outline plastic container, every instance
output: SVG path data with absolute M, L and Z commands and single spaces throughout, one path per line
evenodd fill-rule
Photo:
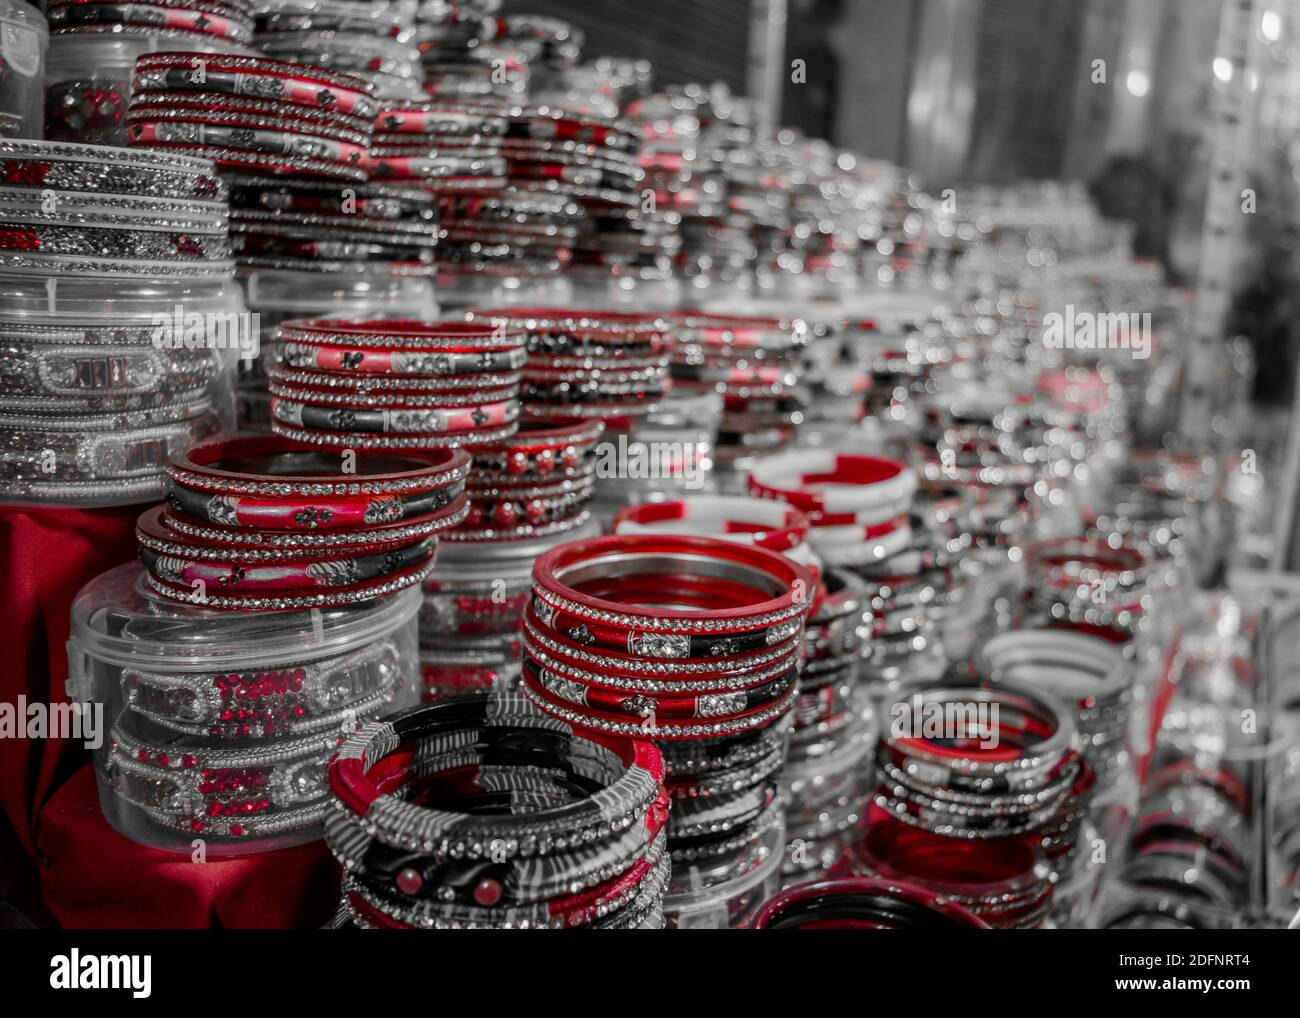
M 22 0 L 0 0 L 0 138 L 21 138 L 38 139 L 42 137 L 42 98 L 45 62 L 49 43 L 49 32 L 45 21 L 36 8 Z
M 153 32 L 137 34 L 56 34 L 49 48 L 45 77 L 45 137 L 51 140 L 122 146 L 128 145 L 125 117 L 130 98 L 131 81 L 136 59 L 145 53 L 182 51 L 186 52 L 255 55 L 255 51 L 216 37 L 205 37 L 190 33 L 167 34 Z
M 133 562 L 106 572 L 85 586 L 74 601 L 68 651 L 70 697 L 103 712 L 104 738 L 93 754 L 102 810 L 116 830 L 139 843 L 189 855 L 201 839 L 208 855 L 231 855 L 270 850 L 317 839 L 328 796 L 325 766 L 338 743 L 361 723 L 412 704 L 418 697 L 417 615 L 421 598 L 415 589 L 343 609 L 290 612 L 228 612 L 165 602 L 146 590 L 142 565 Z
M 744 928 L 756 914 L 760 905 L 779 889 L 785 834 L 783 824 L 777 823 L 760 838 L 729 854 L 710 860 L 680 864 L 675 858 L 663 905 L 666 929 L 729 929 Z

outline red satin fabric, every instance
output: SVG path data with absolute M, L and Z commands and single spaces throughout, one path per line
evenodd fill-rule
M 78 742 L 0 738 L 0 894 L 36 924 L 74 928 L 113 927 L 197 928 L 318 927 L 331 918 L 337 899 L 338 875 L 323 842 L 271 853 L 201 863 L 138 845 L 113 830 L 101 814 L 89 752 Z M 0 702 L 15 704 L 19 695 L 44 703 L 64 701 L 71 603 L 79 589 L 99 574 L 136 556 L 134 525 L 141 506 L 100 509 L 0 506 L 0 632 L 5 660 L 0 670 Z
M 66 660 L 70 605 L 78 590 L 95 575 L 135 557 L 134 524 L 140 506 L 93 510 L 48 506 L 0 506 L 0 645 L 5 649 L 0 671 L 0 702 L 15 704 L 20 695 L 46 704 L 65 700 Z M 0 890 L 24 913 L 40 923 L 51 918 L 41 905 L 37 842 L 42 809 L 58 789 L 89 757 L 81 743 L 0 738 Z
M 291 848 L 230 859 L 211 858 L 203 862 L 136 844 L 112 829 L 100 812 L 93 770 L 88 764 L 60 788 L 42 812 L 39 847 L 48 864 L 43 873 L 45 904 L 57 923 L 68 928 L 319 928 L 331 918 L 338 902 L 337 866 L 322 841 Z

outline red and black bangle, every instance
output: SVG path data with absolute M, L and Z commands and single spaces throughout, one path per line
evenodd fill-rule
M 317 67 L 262 58 L 208 53 L 176 52 L 144 54 L 136 60 L 135 73 L 145 92 L 161 88 L 185 88 L 283 101 L 296 105 L 343 111 L 367 118 L 375 115 L 377 104 L 373 97 L 375 85 L 363 77 Z
M 810 610 L 815 580 L 810 570 L 772 551 L 710 539 L 654 535 L 639 537 L 616 536 L 555 548 L 535 563 L 533 612 L 543 626 L 586 646 L 607 648 L 655 659 L 701 658 L 731 655 L 774 645 L 802 631 L 802 618 Z M 695 610 L 670 607 L 684 596 L 701 606 Z M 714 607 L 722 596 L 730 599 L 723 608 Z
M 265 529 L 334 529 L 393 522 L 445 508 L 462 492 L 469 469 L 469 456 L 458 450 L 355 457 L 354 471 L 345 471 L 346 460 L 323 454 L 317 447 L 272 436 L 238 437 L 205 443 L 173 456 L 166 467 L 172 493 L 184 493 L 182 510 L 204 520 L 226 526 Z M 206 499 L 201 512 L 195 512 L 201 499 Z
M 136 122 L 179 121 L 236 128 L 272 130 L 326 138 L 355 145 L 366 145 L 369 140 L 369 125 L 364 119 L 333 111 L 287 107 L 281 103 L 244 97 L 198 96 L 192 93 L 156 94 L 134 96 L 127 121 Z
M 599 357 L 633 356 L 640 357 L 661 355 L 669 344 L 668 324 L 664 319 L 651 314 L 562 308 L 508 307 L 477 309 L 465 313 L 468 321 L 523 330 L 529 336 L 529 355 L 560 354 L 566 356 L 587 355 Z
M 523 423 L 515 434 L 507 439 L 470 449 L 474 465 L 480 476 L 487 476 L 503 482 L 535 478 L 544 479 L 556 476 L 570 476 L 587 462 L 604 430 L 604 424 L 599 419 L 576 422 L 535 420 Z
M 393 353 L 476 353 L 512 351 L 525 346 L 525 332 L 506 323 L 495 324 L 472 321 L 425 322 L 410 320 L 301 319 L 284 322 L 280 327 L 281 342 L 323 345 L 361 351 L 389 351 Z M 341 369 L 354 370 L 353 364 L 343 363 Z
M 149 571 L 144 578 L 152 590 L 171 600 L 204 607 L 245 611 L 262 610 L 295 610 L 340 607 L 359 603 L 381 597 L 420 583 L 428 575 L 433 563 L 433 551 L 430 547 L 416 563 L 398 572 L 379 576 L 370 580 L 331 587 L 327 590 L 305 588 L 259 593 L 234 593 L 224 588 L 213 589 L 206 584 L 179 584 L 169 577 Z
M 183 112 L 174 117 L 146 111 L 128 115 L 128 137 L 132 145 L 168 148 L 172 146 L 201 150 L 219 164 L 240 161 L 242 153 L 273 158 L 292 157 L 310 160 L 326 165 L 350 166 L 359 162 L 366 151 L 364 144 L 330 137 L 322 131 L 312 134 L 301 132 L 299 123 L 288 119 L 266 120 L 256 126 L 248 118 L 238 118 L 232 123 L 214 123 L 182 118 L 190 115 Z
M 275 396 L 271 403 L 271 412 L 275 419 L 291 426 L 312 431 L 352 432 L 407 435 L 465 436 L 480 431 L 499 428 L 513 424 L 519 413 L 519 404 L 512 398 L 491 403 L 450 408 L 433 408 L 425 406 L 405 406 L 392 408 L 364 409 L 306 404 Z
M 522 674 L 524 689 L 530 700 L 547 713 L 565 722 L 594 732 L 669 741 L 717 738 L 768 728 L 778 719 L 790 713 L 797 695 L 797 683 L 789 682 L 783 695 L 777 700 L 725 718 L 705 720 L 659 721 L 654 713 L 630 721 L 627 714 L 598 710 L 589 706 L 579 707 L 548 691 L 540 680 L 536 664 L 525 659 Z
M 278 356 L 290 367 L 312 371 L 387 376 L 418 376 L 422 378 L 471 378 L 483 373 L 517 372 L 525 363 L 527 355 L 522 343 L 515 347 L 461 353 L 449 352 L 437 348 L 426 350 L 374 347 L 370 348 L 328 341 L 288 340 L 297 333 L 291 329 L 282 333 L 283 341 L 278 348 Z
M 287 402 L 362 410 L 389 408 L 395 410 L 435 410 L 479 407 L 516 400 L 519 384 L 508 379 L 498 385 L 490 384 L 497 380 L 483 375 L 480 385 L 462 388 L 446 388 L 440 382 L 425 386 L 417 380 L 405 380 L 408 384 L 387 386 L 376 391 L 363 384 L 352 386 L 338 386 L 310 380 L 304 385 L 289 384 L 278 370 L 273 368 L 268 374 L 271 394 Z
M 751 929 L 790 930 L 851 929 L 895 929 L 937 931 L 961 929 L 990 929 L 989 925 L 976 914 L 932 891 L 903 881 L 862 878 L 849 878 L 800 884 L 782 891 L 762 904 L 750 925 Z
M 788 350 L 807 343 L 808 327 L 800 320 L 753 316 L 727 315 L 695 310 L 680 310 L 671 314 L 670 319 L 682 343 L 695 343 L 712 348 L 725 348 Z
M 739 688 L 781 671 L 799 657 L 800 644 L 796 634 L 768 647 L 724 657 L 667 660 L 646 658 L 639 655 L 604 649 L 593 649 L 566 636 L 546 629 L 537 618 L 533 605 L 528 605 L 523 614 L 523 633 L 525 642 L 544 663 L 552 656 L 570 671 L 586 669 L 598 677 L 588 680 L 595 684 L 617 689 L 624 688 L 660 691 Z

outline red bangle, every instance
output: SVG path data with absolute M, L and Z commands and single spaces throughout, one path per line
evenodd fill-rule
M 521 329 L 503 324 L 458 321 L 430 322 L 398 320 L 299 319 L 281 323 L 280 336 L 282 342 L 339 347 L 374 355 L 387 350 L 390 358 L 405 353 L 463 353 L 511 351 L 525 346 L 525 333 Z M 354 370 L 354 365 L 346 363 L 341 366 L 346 370 Z
M 323 454 L 317 447 L 272 436 L 239 436 L 196 446 L 172 457 L 166 469 L 173 488 L 207 496 L 206 520 L 228 526 L 248 526 L 275 529 L 351 527 L 399 521 L 408 515 L 423 515 L 449 505 L 462 490 L 469 471 L 469 455 L 457 449 L 387 456 L 357 456 L 355 473 L 319 470 Z
M 554 659 L 571 669 L 590 670 L 601 677 L 590 681 L 614 688 L 662 689 L 734 689 L 748 684 L 754 676 L 785 667 L 800 654 L 799 634 L 793 634 L 784 641 L 762 648 L 725 657 L 667 660 L 647 659 L 634 654 L 608 649 L 596 650 L 547 629 L 540 621 L 530 604 L 523 613 L 523 635 L 525 646 L 535 649 L 540 660 Z
M 673 634 L 664 644 L 683 649 L 696 640 L 702 645 L 730 634 L 756 634 L 773 642 L 785 636 L 788 622 L 801 620 L 810 608 L 814 579 L 810 570 L 765 549 L 703 538 L 657 536 L 637 537 L 613 536 L 554 548 L 539 558 L 534 567 L 535 606 L 548 605 L 550 615 L 572 618 L 610 634 L 608 642 L 621 647 L 636 643 L 639 634 Z M 705 612 L 643 607 L 591 597 L 565 579 L 583 574 L 596 581 L 602 568 L 625 570 L 640 557 L 648 567 L 674 561 L 669 556 L 684 569 L 703 569 L 702 576 L 719 575 L 749 584 L 753 601 L 745 606 Z M 706 654 L 662 653 L 654 656 L 688 657 Z M 721 571 L 709 569 L 706 564 L 715 564 Z
M 862 522 L 878 522 L 908 509 L 917 484 L 915 474 L 901 463 L 869 456 L 800 451 L 771 457 L 758 462 L 749 478 L 750 492 L 762 497 L 786 501 L 808 513 L 813 525 L 853 524 L 861 514 L 876 517 Z
M 765 317 L 726 315 L 694 310 L 681 310 L 673 313 L 670 319 L 681 342 L 702 344 L 714 348 L 730 348 L 780 350 L 790 350 L 806 342 L 807 330 L 802 320 Z
M 659 502 L 627 507 L 616 513 L 612 532 L 616 534 L 687 534 L 745 541 L 775 552 L 788 552 L 803 545 L 807 535 L 808 521 L 802 512 L 792 507 L 754 498 L 704 496 L 678 501 Z
M 400 572 L 363 583 L 351 584 L 333 588 L 328 592 L 302 592 L 288 591 L 264 594 L 233 594 L 180 585 L 149 572 L 144 578 L 153 590 L 171 600 L 206 607 L 246 611 L 265 610 L 296 610 L 341 607 L 381 597 L 420 583 L 432 569 L 433 555 L 431 551 L 422 561 Z

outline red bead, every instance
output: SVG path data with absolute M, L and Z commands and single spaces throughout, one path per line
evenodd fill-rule
M 521 452 L 515 452 L 510 455 L 507 462 L 507 473 L 518 475 L 526 472 L 528 465 L 528 458 L 526 454 Z
M 400 871 L 396 880 L 397 887 L 402 893 L 413 896 L 419 893 L 423 885 L 423 879 L 420 873 L 413 868 L 407 867 Z
M 555 463 L 555 454 L 553 450 L 546 449 L 538 452 L 535 457 L 535 461 L 539 472 L 546 473 L 554 469 Z
M 502 897 L 502 885 L 494 879 L 484 879 L 477 884 L 473 893 L 474 901 L 481 906 L 488 907 L 496 905 Z

